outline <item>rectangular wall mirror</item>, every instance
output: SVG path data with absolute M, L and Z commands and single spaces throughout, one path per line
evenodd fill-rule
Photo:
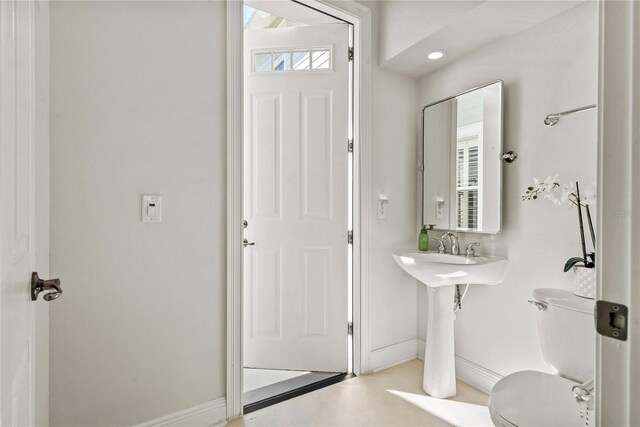
M 422 224 L 435 224 L 435 229 L 484 233 L 497 233 L 501 231 L 502 154 L 502 81 L 497 81 L 426 106 L 423 110 L 423 179 Z

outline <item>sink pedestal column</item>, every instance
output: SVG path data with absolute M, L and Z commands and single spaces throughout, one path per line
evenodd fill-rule
M 431 396 L 438 398 L 448 398 L 456 395 L 455 354 L 454 347 L 454 313 L 453 309 L 455 285 L 433 287 L 427 286 L 428 304 L 428 319 L 425 354 L 425 361 L 423 381 L 423 390 Z

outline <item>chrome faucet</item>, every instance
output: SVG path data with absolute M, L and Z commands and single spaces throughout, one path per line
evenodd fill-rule
M 438 246 L 438 253 L 441 254 L 446 254 L 446 248 L 443 240 L 435 237 L 432 239 L 438 241 L 439 245 Z
M 460 255 L 460 249 L 459 245 L 458 236 L 455 234 L 451 232 L 446 232 L 441 235 L 440 240 L 444 242 L 445 239 L 448 238 L 450 243 L 450 253 L 453 255 Z M 445 248 L 445 252 L 446 254 L 446 250 Z
M 465 251 L 465 256 L 468 258 L 475 257 L 475 251 L 474 247 L 480 246 L 480 244 L 479 242 L 475 242 L 473 243 L 469 243 L 466 250 Z

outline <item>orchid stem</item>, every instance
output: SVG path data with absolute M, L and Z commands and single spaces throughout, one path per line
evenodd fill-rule
M 585 205 L 588 223 L 592 241 L 593 247 L 595 253 L 596 247 L 596 243 L 595 234 L 591 217 L 590 212 L 589 205 Z
M 582 249 L 584 262 L 585 268 L 588 262 L 586 250 L 586 246 L 583 225 L 582 209 L 578 182 L 576 182 L 576 190 L 577 204 L 579 220 L 580 232 Z

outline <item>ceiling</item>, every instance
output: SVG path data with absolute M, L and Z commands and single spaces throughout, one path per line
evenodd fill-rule
M 386 1 L 381 3 L 380 30 L 380 48 L 381 66 L 414 77 L 420 77 L 432 72 L 466 55 L 501 39 L 510 37 L 552 17 L 579 5 L 584 1 L 493 1 L 427 1 L 423 2 L 407 1 Z M 439 60 L 433 61 L 425 59 L 427 54 L 437 50 L 446 50 L 446 56 Z

